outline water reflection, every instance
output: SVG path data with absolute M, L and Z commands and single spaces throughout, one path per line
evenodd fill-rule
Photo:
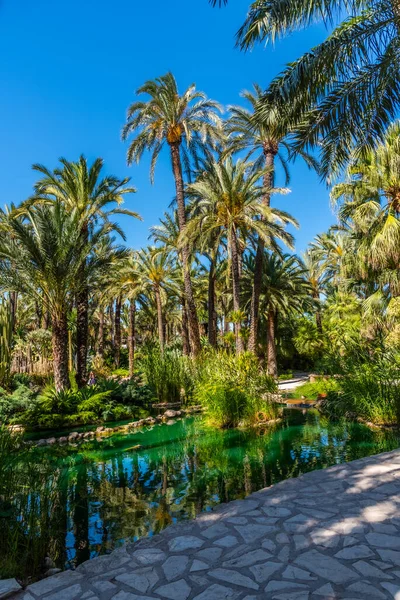
M 51 509 L 42 535 L 46 535 L 48 552 L 60 567 L 72 568 L 91 557 L 108 552 L 125 541 L 157 533 L 172 522 L 193 517 L 201 511 L 208 510 L 218 503 L 236 499 L 281 480 L 313 469 L 320 468 L 399 447 L 399 441 L 395 432 L 373 431 L 359 424 L 331 423 L 312 410 L 303 415 L 301 411 L 287 410 L 280 424 L 247 432 L 235 431 L 217 431 L 206 427 L 201 419 L 191 419 L 136 432 L 128 436 L 116 436 L 100 442 L 92 441 L 79 448 L 56 447 L 36 450 L 37 460 L 50 464 L 53 474 L 53 492 Z M 139 451 L 131 448 L 138 444 L 142 446 Z

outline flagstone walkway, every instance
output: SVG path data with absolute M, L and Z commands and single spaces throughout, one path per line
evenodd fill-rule
M 201 514 L 196 520 L 171 526 L 158 535 L 126 546 L 107 556 L 98 557 L 79 566 L 76 571 L 68 571 L 37 582 L 15 595 L 14 600 L 250 600 L 266 599 L 277 600 L 371 599 L 400 598 L 400 449 L 320 471 L 314 471 L 258 492 L 244 499 L 220 506 L 213 512 Z

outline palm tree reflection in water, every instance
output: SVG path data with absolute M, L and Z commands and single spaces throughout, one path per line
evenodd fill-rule
M 157 533 L 173 522 L 193 517 L 201 511 L 209 510 L 217 504 L 239 498 L 286 478 L 296 476 L 304 472 L 398 447 L 398 440 L 394 433 L 372 431 L 358 424 L 330 423 L 311 410 L 304 414 L 294 410 L 285 412 L 281 424 L 248 431 L 232 430 L 214 430 L 207 427 L 201 419 L 188 419 L 169 426 L 162 425 L 127 436 L 114 436 L 101 442 L 90 441 L 80 448 L 58 448 L 42 450 L 41 459 L 53 462 L 64 476 L 59 478 L 59 491 L 53 519 L 44 535 L 48 536 L 49 548 L 57 549 L 55 559 L 60 567 L 74 567 L 93 556 L 109 552 L 126 541 Z M 131 446 L 140 441 L 142 448 L 134 451 Z

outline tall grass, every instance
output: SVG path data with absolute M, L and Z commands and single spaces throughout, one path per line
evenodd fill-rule
M 325 413 L 333 417 L 359 418 L 378 424 L 400 424 L 400 361 L 398 356 L 388 351 L 376 350 L 373 355 L 358 352 L 340 363 L 341 377 L 339 381 L 340 392 L 331 392 L 323 402 L 321 408 Z
M 273 379 L 260 369 L 259 363 L 253 355 L 245 353 L 238 356 L 224 352 L 209 351 L 198 359 L 196 366 L 194 396 L 196 401 L 205 406 L 208 420 L 215 425 L 221 427 L 236 427 L 240 425 L 248 425 L 260 420 L 264 421 L 276 417 L 278 407 L 269 400 L 269 394 L 276 392 L 276 385 Z
M 158 345 L 148 345 L 142 352 L 139 365 L 145 376 L 147 383 L 152 390 L 155 396 L 159 402 L 178 402 L 182 400 L 187 403 L 192 398 L 193 390 L 193 364 L 191 359 L 183 356 L 178 350 L 172 349 L 166 349 L 162 353 Z

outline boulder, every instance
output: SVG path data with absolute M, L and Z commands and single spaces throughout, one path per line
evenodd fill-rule
M 167 419 L 174 418 L 177 414 L 178 411 L 172 410 L 170 409 L 166 411 L 165 412 L 163 416 L 163 417 Z
M 47 444 L 50 445 L 54 445 L 56 442 L 57 441 L 55 437 L 52 437 L 47 439 Z
M 39 439 L 36 443 L 36 445 L 40 447 L 41 446 L 46 446 L 47 444 L 47 440 L 45 439 Z
M 65 436 L 61 436 L 63 437 L 58 438 L 58 443 L 66 443 L 68 440 L 69 439 Z

